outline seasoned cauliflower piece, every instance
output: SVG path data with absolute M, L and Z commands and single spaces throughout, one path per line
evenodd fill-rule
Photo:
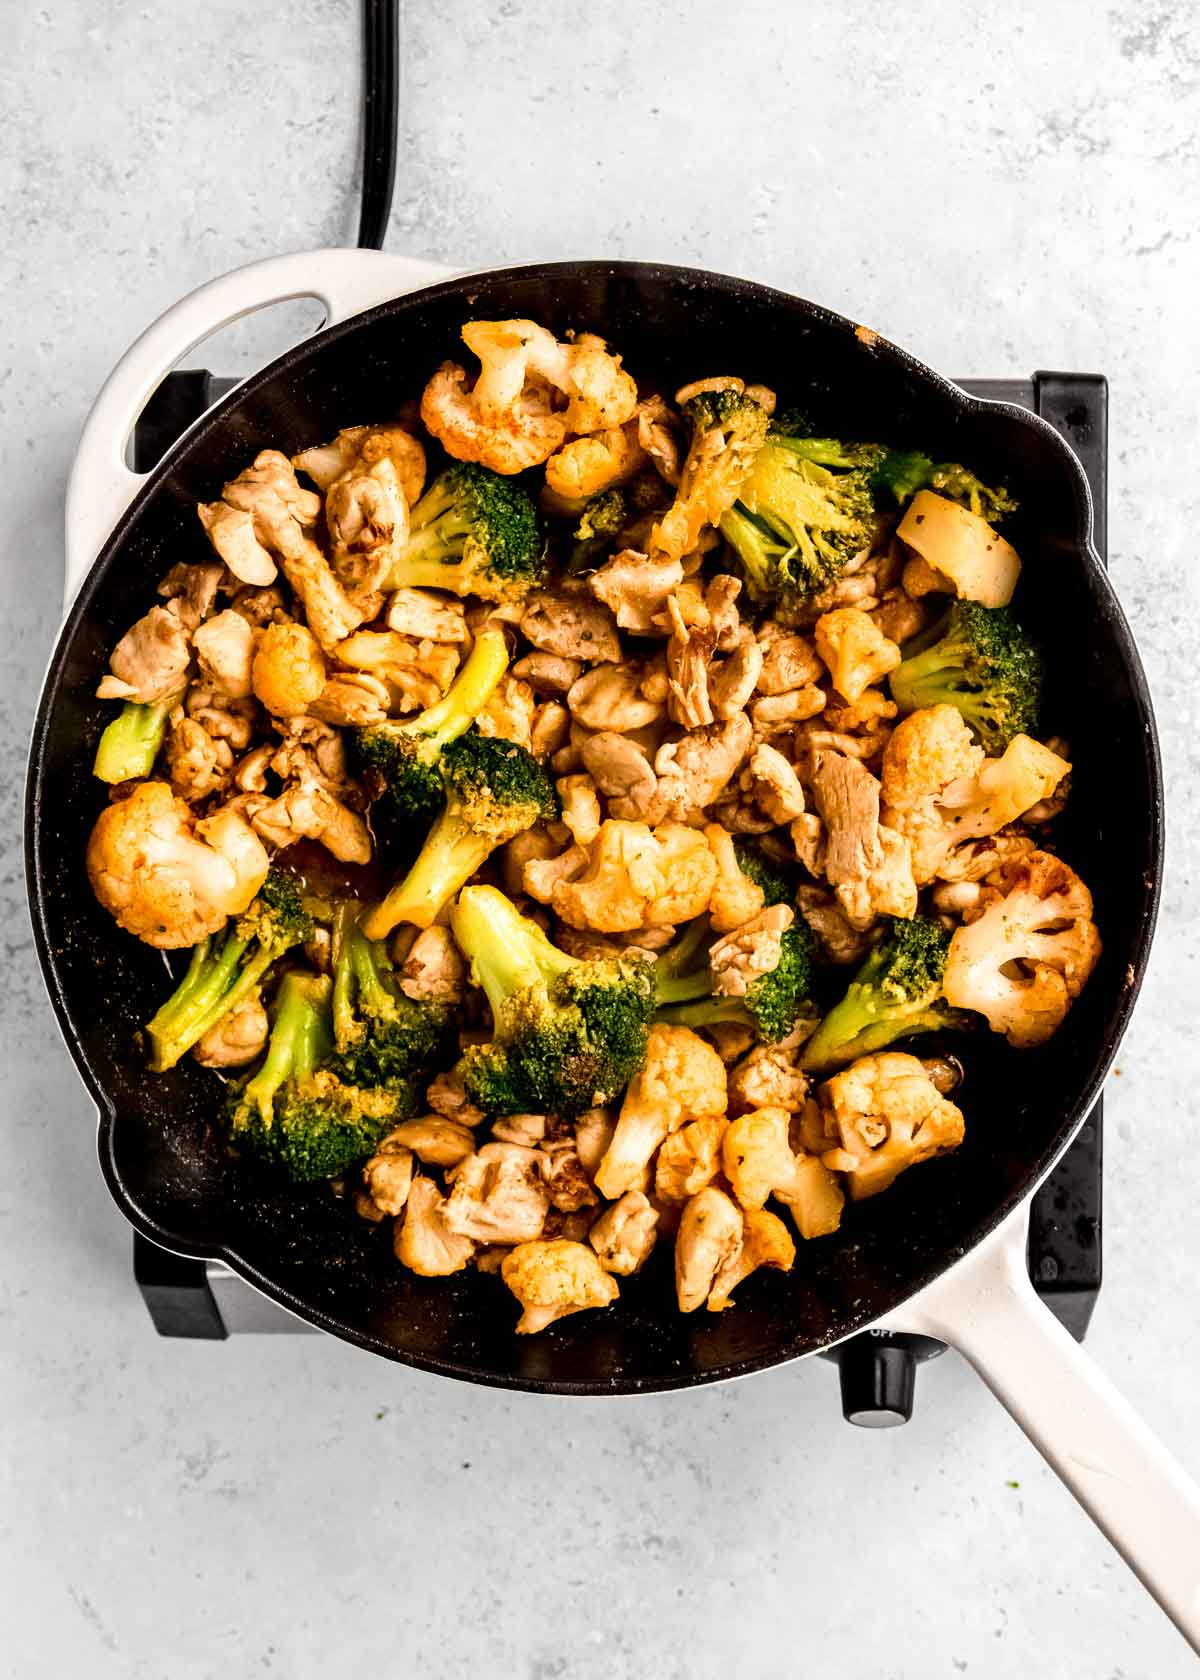
M 703 831 L 717 866 L 717 876 L 710 899 L 709 912 L 712 930 L 719 935 L 728 933 L 748 922 L 763 909 L 764 897 L 762 890 L 741 870 L 730 834 L 721 824 L 707 824 Z
M 795 1259 L 795 1245 L 782 1220 L 764 1208 L 745 1212 L 741 1242 L 736 1251 L 723 1262 L 716 1273 L 707 1301 L 707 1311 L 717 1312 L 735 1304 L 731 1299 L 733 1289 L 754 1271 L 765 1267 L 785 1271 L 790 1271 Z
M 203 1066 L 218 1069 L 245 1066 L 259 1055 L 266 1044 L 269 1027 L 268 1018 L 259 993 L 255 991 L 239 1003 L 207 1031 L 193 1047 L 192 1054 L 195 1060 Z
M 765 440 L 769 416 L 766 408 L 740 392 L 740 381 L 736 381 L 724 392 L 709 400 L 695 387 L 689 388 L 704 406 L 697 414 L 692 441 L 682 467 L 675 502 L 650 533 L 649 553 L 680 560 L 694 551 L 706 527 L 714 526 L 733 505 L 756 454 Z
M 595 1251 L 582 1243 L 563 1239 L 529 1241 L 514 1247 L 500 1266 L 503 1280 L 524 1310 L 516 1328 L 518 1334 L 536 1334 L 560 1318 L 581 1310 L 608 1305 L 618 1297 L 619 1289 L 614 1277 L 604 1270 Z
M 716 880 L 716 863 L 702 833 L 675 823 L 662 823 L 652 832 L 646 824 L 606 819 L 586 851 L 586 868 L 573 878 L 564 878 L 565 870 L 557 874 L 548 902 L 563 921 L 574 928 L 615 933 L 688 921 L 706 912 Z M 530 872 L 536 865 L 526 868 L 527 890 L 533 890 Z
M 409 998 L 416 1001 L 456 1005 L 462 1002 L 465 977 L 465 964 L 448 929 L 438 924 L 419 931 L 402 962 L 400 970 L 400 990 Z
M 645 1063 L 627 1089 L 614 1135 L 595 1174 L 595 1186 L 606 1199 L 614 1200 L 629 1189 L 642 1188 L 642 1180 L 656 1148 L 688 1119 L 722 1115 L 726 1107 L 726 1079 L 724 1066 L 716 1052 L 691 1029 L 657 1024 L 650 1029 Z
M 140 704 L 157 704 L 177 694 L 185 687 L 191 654 L 187 630 L 178 616 L 167 608 L 152 608 L 128 630 L 115 647 L 110 659 L 110 672 L 103 677 L 96 691 L 98 698 L 130 701 Z
M 605 1272 L 619 1276 L 632 1276 L 641 1269 L 654 1246 L 659 1215 L 642 1191 L 630 1190 L 607 1208 L 589 1229 L 588 1240 Z
M 949 579 L 957 596 L 991 607 L 1005 606 L 1011 601 L 1022 566 L 1016 551 L 987 521 L 960 504 L 926 489 L 915 494 L 895 534 L 942 578 Z M 904 584 L 911 594 L 919 592 L 909 587 L 907 573 Z
M 922 1063 L 915 1056 L 889 1051 L 861 1058 L 827 1082 L 826 1089 L 841 1147 L 837 1154 L 852 1199 L 861 1200 L 886 1189 L 905 1168 L 958 1147 L 964 1136 L 963 1113 L 939 1093 Z
M 1092 919 L 1092 897 L 1081 879 L 1060 859 L 1036 850 L 998 872 L 1003 897 L 967 926 L 957 929 L 951 941 L 942 988 L 950 1004 L 982 1013 L 994 1032 L 1002 1032 L 1014 1047 L 1027 1048 L 1046 1042 L 1057 1029 L 1092 972 L 1100 953 L 1101 941 Z
M 251 666 L 251 680 L 255 696 L 277 717 L 303 716 L 320 696 L 326 684 L 325 660 L 315 637 L 304 625 L 289 621 L 268 625 L 262 632 Z
M 431 377 L 422 396 L 420 413 L 424 425 L 454 459 L 478 463 L 494 471 L 511 476 L 541 463 L 562 446 L 567 434 L 564 417 L 553 410 L 551 388 L 542 380 L 532 380 L 519 392 L 507 412 L 489 416 L 483 413 L 474 390 L 468 390 L 466 370 L 460 365 L 447 361 Z
M 455 1169 L 453 1185 L 443 1213 L 447 1229 L 481 1243 L 519 1244 L 540 1237 L 551 1202 L 540 1174 L 538 1150 L 504 1142 L 489 1142 L 463 1160 Z
M 794 1052 L 779 1045 L 756 1045 L 730 1072 L 728 1082 L 729 1109 L 739 1112 L 755 1109 L 784 1109 L 794 1114 L 803 1108 L 808 1093 L 808 1077 L 794 1063 Z
M 744 1228 L 743 1213 L 730 1198 L 714 1186 L 708 1186 L 685 1204 L 675 1242 L 675 1275 L 678 1307 L 683 1314 L 694 1311 L 706 1301 L 723 1266 L 737 1255 L 741 1245 Z
M 554 454 L 546 463 L 546 486 L 564 509 L 579 512 L 587 499 L 609 488 L 624 484 L 636 474 L 649 458 L 638 441 L 638 420 L 587 436 L 576 438 Z
M 561 819 L 577 845 L 588 846 L 598 835 L 603 817 L 595 785 L 587 775 L 578 774 L 559 778 L 555 784 L 561 804 Z
M 840 1226 L 845 1198 L 837 1177 L 815 1154 L 798 1154 L 795 1159 L 794 1173 L 787 1185 L 775 1187 L 773 1195 L 788 1208 L 801 1238 L 809 1240 L 835 1232 Z
M 721 1144 L 729 1124 L 723 1115 L 713 1115 L 685 1124 L 666 1138 L 659 1148 L 655 1163 L 654 1191 L 657 1198 L 665 1202 L 683 1202 L 696 1195 L 714 1179 L 721 1169 Z
M 788 1187 L 794 1175 L 795 1161 L 789 1141 L 790 1114 L 786 1108 L 765 1108 L 747 1113 L 731 1121 L 722 1141 L 722 1160 L 725 1174 L 737 1199 L 744 1209 L 761 1208 L 776 1189 Z
M 957 779 L 975 776 L 986 757 L 958 709 L 946 703 L 912 712 L 896 726 L 884 750 L 881 775 L 883 801 L 894 810 L 910 810 Z
M 814 635 L 817 651 L 828 668 L 837 692 L 853 704 L 862 694 L 900 664 L 902 655 L 899 648 L 885 637 L 864 611 L 847 607 L 825 614 L 816 621 Z
M 481 734 L 513 742 L 528 749 L 530 745 L 535 703 L 532 688 L 507 672 L 494 689 L 482 711 L 476 717 L 475 724 Z
M 448 1276 L 465 1269 L 476 1249 L 472 1240 L 450 1230 L 445 1221 L 446 1204 L 434 1181 L 419 1176 L 412 1181 L 405 1201 L 402 1221 L 398 1219 L 394 1229 L 394 1248 L 397 1259 L 410 1270 L 422 1277 Z

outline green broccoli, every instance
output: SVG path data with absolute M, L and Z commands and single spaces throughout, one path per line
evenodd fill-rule
M 410 870 L 363 919 L 363 930 L 370 939 L 383 939 L 402 921 L 426 928 L 494 851 L 541 819 L 553 820 L 559 812 L 554 786 L 537 760 L 519 744 L 472 731 L 446 747 L 438 764 L 447 800 Z
M 107 725 L 99 740 L 93 766 L 93 774 L 101 781 L 112 784 L 149 776 L 161 747 L 170 712 L 181 702 L 184 692 L 180 690 L 161 701 L 147 704 L 125 702 L 119 715 Z
M 497 627 L 480 631 L 468 658 L 444 696 L 413 719 L 390 720 L 356 730 L 352 746 L 371 797 L 389 817 L 411 826 L 414 822 L 431 820 L 445 800 L 438 764 L 443 748 L 466 732 L 486 705 L 507 669 L 509 657 L 505 633 Z
M 852 980 L 843 999 L 826 1015 L 803 1050 L 800 1065 L 807 1071 L 824 1073 L 880 1050 L 899 1039 L 929 1031 L 964 1028 L 970 1024 L 970 1015 L 952 1008 L 942 996 L 941 986 L 951 935 L 937 920 L 919 916 L 895 920 L 889 933 L 874 947 Z
M 795 923 L 782 933 L 777 967 L 753 980 L 743 996 L 717 996 L 713 991 L 713 975 L 706 962 L 690 970 L 684 967 L 686 946 L 695 949 L 693 928 L 655 963 L 656 994 L 659 1004 L 654 1019 L 670 1024 L 694 1028 L 727 1023 L 750 1025 L 763 1042 L 778 1043 L 804 1024 L 815 1021 L 818 1013 L 812 1001 L 815 965 L 815 940 L 805 923 Z
M 336 909 L 333 927 L 334 964 L 332 1006 L 335 1051 L 327 1064 L 342 1078 L 357 1086 L 402 1086 L 426 1075 L 449 1054 L 455 1040 L 455 1013 L 446 1005 L 409 999 L 400 988 L 385 949 L 367 939 L 358 921 L 362 906 L 355 900 L 342 900 Z
M 959 463 L 936 463 L 928 455 L 915 451 L 887 450 L 874 470 L 873 483 L 885 506 L 888 499 L 903 507 L 919 490 L 929 489 L 966 507 L 994 525 L 1017 510 L 1018 503 L 1004 487 L 988 487 L 973 473 Z
M 219 943 L 207 938 L 194 947 L 188 969 L 176 990 L 154 1015 L 146 1029 L 152 1047 L 151 1068 L 160 1072 L 170 1068 L 220 1020 L 256 991 L 279 956 L 312 936 L 313 926 L 294 878 L 279 867 L 272 867 L 252 904 L 242 915 L 231 921 Z
M 794 905 L 796 900 L 797 873 L 794 864 L 778 859 L 767 851 L 761 842 L 743 836 L 734 839 L 735 856 L 742 873 L 763 891 L 765 908 L 780 904 Z
M 336 1177 L 372 1152 L 388 1129 L 415 1111 L 415 1093 L 405 1085 L 359 1086 L 341 1078 L 328 1062 L 332 1051 L 329 1011 L 330 983 L 327 978 L 293 971 L 285 975 L 279 987 L 267 1052 L 256 1073 L 229 1094 L 225 1112 L 231 1140 L 300 1181 Z
M 934 627 L 905 646 L 905 659 L 889 676 L 892 696 L 904 714 L 944 702 L 956 707 L 974 730 L 989 756 L 1000 756 L 1016 734 L 1036 734 L 1042 674 L 1041 654 L 1007 607 L 991 608 L 967 600 L 957 601 Z
M 564 569 L 569 574 L 579 574 L 596 568 L 630 517 L 626 496 L 621 488 L 611 487 L 594 495 L 586 502 L 573 532 L 573 545 Z
M 737 555 L 751 600 L 772 605 L 777 616 L 787 617 L 813 595 L 836 581 L 852 557 L 871 544 L 877 531 L 871 475 L 880 453 L 876 446 L 852 445 L 797 435 L 780 424 L 773 425 L 741 485 L 737 502 L 719 521 L 720 530 Z
M 470 964 L 472 981 L 483 988 L 493 1013 L 494 1039 L 489 1045 L 470 1047 L 458 1065 L 469 1097 L 488 1114 L 534 1112 L 572 1115 L 615 1098 L 643 1064 L 648 1038 L 648 1019 L 655 1003 L 653 965 L 634 957 L 584 961 L 559 951 L 536 924 L 520 915 L 504 894 L 489 886 L 464 888 L 451 916 L 453 935 Z
M 518 599 L 545 576 L 545 545 L 535 505 L 524 489 L 512 480 L 476 464 L 458 462 L 439 474 L 412 509 L 408 540 L 382 586 L 388 590 L 409 586 L 437 588 L 497 601 Z

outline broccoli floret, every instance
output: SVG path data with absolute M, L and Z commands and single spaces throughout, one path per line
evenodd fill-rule
M 695 1028 L 727 1023 L 750 1025 L 762 1041 L 774 1043 L 786 1038 L 806 1021 L 815 1021 L 817 1012 L 812 1001 L 816 953 L 814 936 L 805 924 L 796 924 L 783 931 L 777 967 L 753 980 L 743 996 L 720 996 L 713 993 L 713 976 L 706 962 L 688 972 L 681 967 L 681 950 L 693 932 L 655 963 L 656 993 L 659 1003 L 654 1019 L 676 1025 Z
M 882 1049 L 896 1040 L 929 1031 L 964 1028 L 970 1024 L 970 1015 L 952 1008 L 942 996 L 941 986 L 951 935 L 938 921 L 920 916 L 895 920 L 889 933 L 870 953 L 851 982 L 843 999 L 826 1015 L 804 1048 L 800 1065 L 808 1071 L 825 1072 Z
M 483 988 L 493 1013 L 494 1040 L 468 1050 L 458 1065 L 470 1099 L 488 1114 L 534 1112 L 572 1115 L 615 1098 L 644 1062 L 654 993 L 653 965 L 633 957 L 592 961 L 578 960 L 557 949 L 535 923 L 521 916 L 502 892 L 485 885 L 463 890 L 451 916 L 454 937 L 470 964 L 473 982 Z
M 545 545 L 535 504 L 523 488 L 508 478 L 473 463 L 456 463 L 438 475 L 412 509 L 409 538 L 382 586 L 388 590 L 408 586 L 437 588 L 497 601 L 520 598 L 545 576 Z
M 758 604 L 772 604 L 777 616 L 785 616 L 838 578 L 851 558 L 872 543 L 877 529 L 871 478 L 880 453 L 876 445 L 846 445 L 834 440 L 801 436 L 774 424 L 742 484 L 736 504 L 720 519 L 720 530 L 737 555 L 750 597 Z
M 383 1087 L 358 1086 L 344 1079 L 327 1063 L 332 1047 L 329 1014 L 330 982 L 324 977 L 291 972 L 281 981 L 266 1055 L 258 1070 L 230 1095 L 225 1108 L 231 1140 L 300 1181 L 338 1176 L 371 1152 L 391 1126 L 415 1111 L 415 1091 L 398 1083 Z
M 373 802 L 377 802 L 389 818 L 408 823 L 431 820 L 445 800 L 438 763 L 444 747 L 465 733 L 485 706 L 507 668 L 509 655 L 503 630 L 485 629 L 478 634 L 471 653 L 443 698 L 417 716 L 404 721 L 390 720 L 355 731 L 353 748 Z
M 161 747 L 169 714 L 182 698 L 182 690 L 159 702 L 146 704 L 126 702 L 118 716 L 107 725 L 99 740 L 93 766 L 93 774 L 104 783 L 113 784 L 149 776 Z
M 935 463 L 932 458 L 918 451 L 886 450 L 875 469 L 872 482 L 884 505 L 891 501 L 903 507 L 920 489 L 929 489 L 966 507 L 994 525 L 1017 510 L 1018 503 L 1004 487 L 990 487 L 959 463 Z
M 627 522 L 629 511 L 625 493 L 620 488 L 611 487 L 591 497 L 586 503 L 572 534 L 573 545 L 565 567 L 566 573 L 577 574 L 595 569 L 601 562 L 601 558 Z
M 383 939 L 402 921 L 426 928 L 494 850 L 541 820 L 553 820 L 559 812 L 554 786 L 537 760 L 520 744 L 472 731 L 446 747 L 438 764 L 446 801 L 408 874 L 363 919 L 363 929 L 370 939 Z
M 906 658 L 889 676 L 892 696 L 904 713 L 945 702 L 956 707 L 974 730 L 989 756 L 1000 756 L 1016 734 L 1036 734 L 1042 675 L 1041 653 L 1006 607 L 991 608 L 966 600 L 955 602 L 934 628 L 905 647 Z
M 780 904 L 795 905 L 797 873 L 789 864 L 770 855 L 759 842 L 743 837 L 734 839 L 734 849 L 739 868 L 764 894 L 764 908 Z
M 332 1013 L 336 1049 L 328 1064 L 339 1076 L 357 1086 L 404 1085 L 421 1078 L 448 1055 L 455 1036 L 454 1012 L 446 1005 L 409 999 L 401 990 L 385 949 L 367 938 L 358 922 L 362 906 L 352 899 L 339 903 L 333 925 L 334 975 Z
M 146 1029 L 152 1047 L 151 1066 L 156 1072 L 169 1069 L 219 1021 L 260 987 L 273 963 L 285 952 L 312 937 L 313 926 L 294 877 L 273 866 L 249 909 L 230 922 L 219 942 L 207 938 L 194 947 L 188 969 L 176 990 L 154 1015 Z

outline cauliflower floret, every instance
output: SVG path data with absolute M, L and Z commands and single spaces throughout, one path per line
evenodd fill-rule
M 756 1045 L 731 1071 L 728 1082 L 729 1107 L 739 1112 L 754 1109 L 770 1109 L 781 1108 L 794 1113 L 804 1106 L 808 1090 L 808 1077 L 794 1064 L 794 1052 L 777 1045 Z
M 814 639 L 818 653 L 828 668 L 837 692 L 850 702 L 856 702 L 865 691 L 898 666 L 902 656 L 899 648 L 885 637 L 866 613 L 847 606 L 826 614 L 818 619 L 814 628 Z
M 627 1089 L 614 1135 L 595 1174 L 596 1188 L 608 1199 L 613 1201 L 629 1189 L 640 1188 L 654 1150 L 687 1120 L 725 1114 L 726 1105 L 726 1074 L 718 1053 L 690 1029 L 659 1024 L 651 1028 L 644 1065 Z
M 448 1276 L 465 1268 L 476 1250 L 472 1240 L 450 1230 L 445 1221 L 446 1204 L 437 1186 L 430 1178 L 417 1177 L 412 1182 L 406 1197 L 402 1222 L 398 1219 L 394 1229 L 394 1250 L 398 1260 L 417 1275 L 425 1277 Z
M 896 726 L 885 749 L 881 769 L 882 796 L 886 805 L 896 811 L 912 809 L 959 778 L 975 776 L 986 757 L 958 709 L 946 703 L 913 711 Z
M 256 1058 L 265 1046 L 269 1028 L 268 1018 L 259 993 L 255 991 L 239 1003 L 204 1034 L 191 1051 L 194 1059 L 203 1066 L 217 1069 L 244 1066 Z
M 604 1270 L 595 1251 L 582 1243 L 563 1239 L 527 1241 L 513 1248 L 501 1265 L 502 1278 L 524 1310 L 516 1328 L 518 1334 L 536 1334 L 558 1319 L 578 1311 L 610 1305 L 620 1294 L 616 1279 Z
M 254 695 L 277 717 L 303 716 L 320 696 L 326 684 L 326 666 L 321 650 L 311 631 L 303 624 L 290 622 L 269 624 L 262 632 L 251 666 L 251 679 Z
M 686 1124 L 666 1138 L 659 1149 L 655 1164 L 654 1194 L 663 1202 L 682 1202 L 697 1194 L 716 1177 L 721 1167 L 721 1145 L 728 1123 L 724 1116 L 713 1115 Z
M 958 596 L 991 607 L 1005 606 L 1011 601 L 1022 566 L 1015 549 L 984 519 L 958 503 L 925 489 L 916 493 L 897 529 L 896 535 L 942 578 L 949 579 Z M 905 586 L 913 594 L 919 592 L 911 587 L 906 573 Z
M 588 1240 L 606 1272 L 620 1276 L 633 1275 L 641 1269 L 654 1246 L 659 1215 L 642 1191 L 627 1192 L 601 1214 L 588 1232 Z
M 587 850 L 586 868 L 572 880 L 557 873 L 548 901 L 561 919 L 573 928 L 615 933 L 684 922 L 706 912 L 716 880 L 717 865 L 702 833 L 675 823 L 662 823 L 652 832 L 646 824 L 607 819 Z M 530 884 L 531 865 L 526 868 L 527 888 Z
M 106 807 L 96 821 L 87 846 L 86 867 L 96 897 L 126 931 L 161 949 L 188 948 L 221 929 L 229 917 L 246 910 L 267 875 L 269 861 L 264 846 L 240 815 L 225 810 L 199 822 L 163 781 L 138 783 L 129 798 Z
M 540 1172 L 539 1153 L 536 1149 L 504 1142 L 490 1142 L 463 1160 L 455 1169 L 453 1185 L 443 1213 L 447 1229 L 481 1243 L 517 1244 L 534 1240 L 541 1235 L 550 1203 Z
M 542 380 L 532 380 L 519 392 L 507 413 L 490 419 L 484 415 L 473 391 L 467 389 L 467 375 L 463 366 L 447 361 L 431 377 L 421 398 L 421 419 L 429 431 L 456 460 L 477 462 L 504 475 L 517 474 L 544 461 L 562 446 L 568 432 L 562 415 L 553 411 L 551 388 Z
M 1046 1042 L 1057 1029 L 1092 972 L 1100 953 L 1101 941 L 1092 919 L 1092 897 L 1079 877 L 1058 858 L 1036 850 L 998 873 L 1004 896 L 969 925 L 957 929 L 951 941 L 942 987 L 949 1003 L 983 1013 L 993 1031 L 1004 1033 L 1010 1044 L 1023 1049 Z
M 835 1232 L 840 1226 L 845 1198 L 837 1177 L 816 1155 L 798 1154 L 795 1158 L 794 1172 L 788 1184 L 776 1187 L 773 1193 L 789 1210 L 800 1236 L 807 1241 Z
M 546 462 L 546 485 L 564 512 L 580 512 L 587 499 L 611 487 L 624 484 L 638 472 L 648 459 L 638 440 L 638 423 L 636 419 L 623 425 L 569 442 Z
M 726 1194 L 713 1186 L 708 1186 L 687 1202 L 681 1216 L 675 1247 L 675 1275 L 678 1306 L 682 1313 L 692 1312 L 705 1302 L 722 1267 L 736 1256 L 741 1245 L 744 1227 L 743 1213 Z
M 159 703 L 180 692 L 185 685 L 191 655 L 187 630 L 177 615 L 167 608 L 152 608 L 128 630 L 115 647 L 110 659 L 110 670 L 97 687 L 97 698 L 133 701 L 142 705 Z
M 728 933 L 748 922 L 762 910 L 764 902 L 763 891 L 740 869 L 731 834 L 720 824 L 708 824 L 703 831 L 716 863 L 718 874 L 710 899 L 709 912 L 712 930 L 718 934 Z
M 841 1147 L 837 1154 L 851 1198 L 858 1201 L 886 1189 L 905 1168 L 957 1147 L 964 1137 L 963 1113 L 939 1093 L 923 1064 L 916 1057 L 896 1051 L 863 1057 L 828 1081 L 826 1089 Z
M 782 1220 L 764 1208 L 745 1212 L 741 1241 L 736 1251 L 725 1260 L 716 1273 L 707 1301 L 707 1311 L 716 1312 L 734 1304 L 731 1298 L 733 1289 L 754 1271 L 766 1267 L 789 1272 L 795 1260 L 795 1245 Z
M 725 1175 L 743 1209 L 761 1208 L 771 1193 L 790 1184 L 794 1175 L 795 1161 L 789 1141 L 790 1114 L 786 1108 L 765 1108 L 744 1114 L 731 1122 L 722 1140 L 722 1159 Z
M 601 809 L 595 786 L 590 777 L 583 773 L 559 778 L 555 784 L 561 804 L 561 819 L 576 844 L 582 846 L 589 845 L 599 834 L 602 818 Z

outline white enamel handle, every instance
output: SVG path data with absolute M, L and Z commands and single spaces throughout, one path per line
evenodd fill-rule
M 931 1336 L 951 1344 L 966 1357 L 1191 1644 L 1200 1653 L 1200 1490 L 1037 1295 L 1027 1269 L 1028 1208 L 1025 1204 L 958 1264 L 876 1327 Z
M 388 299 L 446 278 L 450 271 L 440 265 L 370 250 L 324 249 L 269 258 L 225 274 L 193 291 L 161 315 L 125 353 L 102 389 L 85 424 L 67 490 L 66 515 L 66 598 L 69 602 L 117 520 L 133 498 L 143 479 L 125 464 L 129 436 L 148 399 L 171 368 L 197 344 L 222 327 L 266 305 L 309 296 L 324 305 L 327 326 Z

